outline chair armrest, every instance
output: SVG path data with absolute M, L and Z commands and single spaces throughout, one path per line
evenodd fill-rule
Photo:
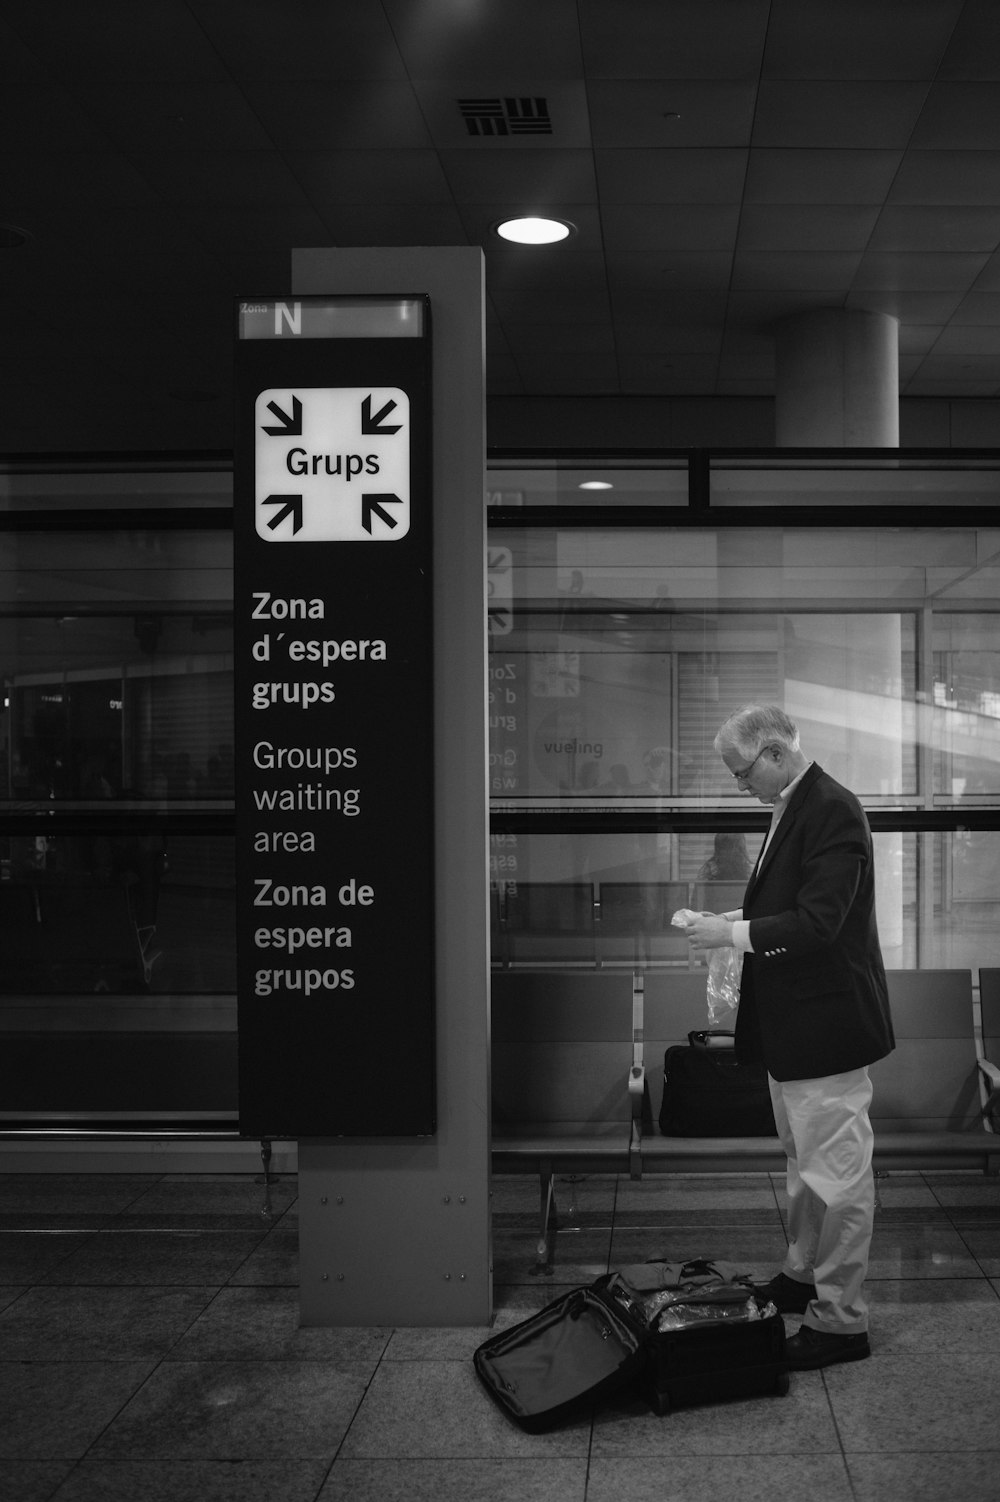
M 979 1059 L 978 1064 L 985 1080 L 994 1091 L 1000 1089 L 1000 1067 L 988 1060 L 983 1059 Z
M 1000 1103 L 1000 1067 L 990 1061 L 981 1057 L 977 1060 L 981 1077 L 980 1083 L 981 1111 L 981 1120 L 988 1131 L 995 1131 L 994 1122 L 994 1113 Z
M 634 1062 L 630 1069 L 628 1079 L 628 1093 L 630 1102 L 632 1120 L 641 1120 L 645 1086 L 645 1066 Z

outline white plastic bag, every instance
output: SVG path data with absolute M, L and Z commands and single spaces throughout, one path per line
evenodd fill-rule
M 709 951 L 707 998 L 710 1026 L 716 1026 L 738 1009 L 742 964 L 742 953 L 731 946 L 725 946 Z
M 725 1021 L 730 1021 L 738 1006 L 742 966 L 742 953 L 731 946 L 722 946 L 708 951 L 708 966 L 707 999 L 709 1025 L 714 1027 Z M 692 920 L 703 915 L 688 909 L 680 909 L 673 914 L 670 924 L 683 928 L 688 927 Z

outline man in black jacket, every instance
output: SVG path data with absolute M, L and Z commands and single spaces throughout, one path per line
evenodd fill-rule
M 735 712 L 720 728 L 714 745 L 738 786 L 772 807 L 772 823 L 739 912 L 698 916 L 687 932 L 695 951 L 734 944 L 744 955 L 736 1035 L 737 1054 L 742 1061 L 763 1061 L 768 1072 L 778 1134 L 787 1155 L 789 1243 L 784 1269 L 762 1290 L 783 1312 L 803 1314 L 803 1326 L 788 1342 L 789 1365 L 801 1370 L 869 1356 L 868 1307 L 864 1292 L 874 1211 L 873 1138 L 868 1112 L 872 1088 L 867 1066 L 892 1051 L 894 1040 L 876 922 L 872 838 L 859 800 L 803 754 L 795 724 L 778 706 L 750 704 Z

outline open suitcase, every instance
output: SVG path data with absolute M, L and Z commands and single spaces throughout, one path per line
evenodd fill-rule
M 474 1352 L 474 1366 L 489 1395 L 516 1425 L 529 1432 L 541 1432 L 589 1411 L 593 1404 L 638 1381 L 646 1361 L 646 1323 L 623 1286 L 611 1291 L 612 1276 L 604 1276 L 591 1285 L 570 1290 L 521 1323 L 491 1337 Z
M 778 1312 L 759 1312 L 749 1283 L 731 1278 L 731 1264 L 696 1262 L 685 1264 L 654 1263 L 634 1266 L 598 1279 L 595 1284 L 571 1290 L 528 1319 L 490 1338 L 474 1354 L 474 1367 L 492 1399 L 520 1428 L 537 1433 L 584 1413 L 601 1400 L 631 1387 L 663 1416 L 673 1407 L 788 1391 L 789 1383 L 784 1357 L 784 1324 Z

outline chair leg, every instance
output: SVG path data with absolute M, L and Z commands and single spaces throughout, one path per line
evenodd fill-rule
M 554 1176 L 550 1162 L 542 1161 L 539 1166 L 540 1211 L 539 1237 L 536 1245 L 537 1261 L 532 1270 L 535 1275 L 552 1276 L 555 1245 L 557 1214 L 554 1187 Z
M 271 1185 L 273 1181 L 270 1170 L 272 1151 L 272 1144 L 270 1139 L 263 1138 L 260 1144 L 260 1153 L 263 1171 L 262 1176 L 257 1180 L 263 1184 L 264 1190 L 263 1202 L 260 1213 L 262 1218 L 269 1221 L 274 1218 L 271 1197 Z

